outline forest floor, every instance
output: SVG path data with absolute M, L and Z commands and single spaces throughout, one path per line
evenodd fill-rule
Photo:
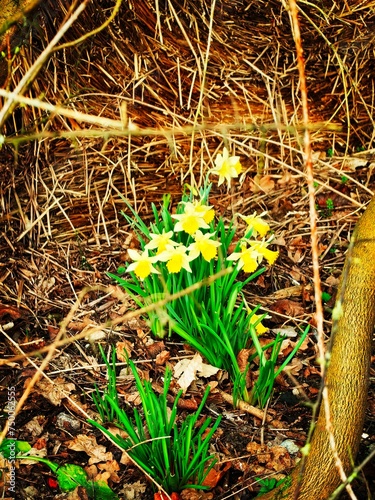
M 2 366 L 2 385 L 14 387 L 16 400 L 20 399 L 42 358 L 27 354 L 54 342 L 62 320 L 71 314 L 65 333 L 72 343 L 57 349 L 44 372 L 46 376 L 35 385 L 17 418 L 17 439 L 31 443 L 35 451 L 60 465 L 68 463 L 79 464 L 89 472 L 92 478 L 105 478 L 120 498 L 153 499 L 152 486 L 139 469 L 126 460 L 119 449 L 85 421 L 81 409 L 96 420 L 100 419 L 91 396 L 96 385 L 102 392 L 108 383 L 106 369 L 98 349 L 99 342 L 110 359 L 112 350 L 117 352 L 118 393 L 123 404 L 140 407 L 134 380 L 124 368 L 124 348 L 135 363 L 143 379 L 151 380 L 155 390 L 160 394 L 167 365 L 173 369 L 181 359 L 194 359 L 195 351 L 175 335 L 161 339 L 153 339 L 146 321 L 138 317 L 121 320 L 128 311 L 138 309 L 128 294 L 118 294 L 119 289 L 107 275 L 128 260 L 126 247 L 135 245 L 134 229 L 123 220 L 118 245 L 100 251 L 88 244 L 66 254 L 57 252 L 50 255 L 48 264 L 41 270 L 39 253 L 30 249 L 30 261 L 21 263 L 22 272 L 34 286 L 35 294 L 46 299 L 37 311 L 2 303 L 0 311 L 2 329 L 1 358 L 7 360 L 23 351 L 24 358 Z M 277 379 L 266 413 L 281 426 L 263 421 L 225 401 L 223 394 L 231 395 L 232 384 L 222 369 L 207 379 L 193 371 L 192 381 L 180 401 L 177 422 L 196 409 L 209 380 L 213 388 L 201 414 L 214 419 L 223 416 L 213 440 L 213 449 L 218 458 L 209 492 L 199 494 L 194 490 L 187 490 L 182 498 L 254 498 L 258 488 L 256 478 L 283 477 L 295 464 L 301 453 L 279 446 L 288 439 L 299 448 L 305 443 L 311 417 L 311 409 L 307 403 L 315 400 L 320 388 L 320 369 L 316 362 L 317 342 L 314 326 L 314 310 L 307 202 L 298 179 L 269 176 L 268 181 L 274 188 L 262 194 L 262 208 L 274 234 L 273 248 L 279 251 L 278 262 L 246 287 L 246 299 L 251 306 L 261 305 L 260 313 L 269 313 L 263 323 L 269 330 L 261 336 L 262 341 L 272 340 L 278 331 L 287 333 L 278 360 L 280 365 L 295 344 L 298 332 L 308 324 L 312 326 L 306 340 L 286 370 Z M 317 195 L 319 222 L 322 285 L 325 296 L 325 329 L 328 335 L 330 327 L 330 314 L 348 240 L 357 218 L 348 200 L 358 193 L 358 185 L 375 186 L 367 171 L 359 167 L 354 174 L 340 172 L 336 180 L 331 178 L 332 189 Z M 85 498 L 85 493 L 59 493 L 51 471 L 43 464 L 21 461 L 17 466 L 17 498 Z M 257 190 L 245 181 L 242 185 L 237 182 L 230 196 L 225 189 L 216 189 L 209 201 L 227 217 L 249 198 L 245 191 Z M 364 458 L 375 444 L 375 388 L 372 383 L 369 394 L 367 415 L 359 459 Z M 373 464 L 369 463 L 354 486 L 359 498 L 367 498 L 375 484 Z M 80 303 L 76 295 L 87 285 L 104 286 L 89 292 Z M 73 336 L 94 329 L 98 330 L 76 341 Z M 171 395 L 175 395 L 179 385 L 174 378 Z M 116 327 L 107 326 L 109 321 L 121 318 Z M 258 367 L 253 363 L 251 370 L 255 379 Z

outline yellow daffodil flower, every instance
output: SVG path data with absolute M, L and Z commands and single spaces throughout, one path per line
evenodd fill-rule
M 213 220 L 215 215 L 215 210 L 211 207 L 213 206 L 208 206 L 203 204 L 199 201 L 194 201 L 195 211 L 203 217 L 204 221 L 208 224 Z
M 154 268 L 153 264 L 159 260 L 156 256 L 149 257 L 147 249 L 140 253 L 133 249 L 128 249 L 128 253 L 130 257 L 134 262 L 129 265 L 127 269 L 128 272 L 134 271 L 137 277 L 141 280 L 143 280 L 148 277 L 151 273 L 160 274 L 158 270 Z
M 175 214 L 171 216 L 178 221 L 174 228 L 175 232 L 184 231 L 192 236 L 198 229 L 202 228 L 206 229 L 210 227 L 204 219 L 205 212 L 197 211 L 193 203 L 189 202 L 185 202 L 184 214 Z
M 242 171 L 242 166 L 239 160 L 241 158 L 238 156 L 229 156 L 228 148 L 224 147 L 223 154 L 219 153 L 215 160 L 215 168 L 211 170 L 211 173 L 219 176 L 218 187 L 226 180 L 228 183 L 228 187 L 230 187 L 232 177 L 233 178 L 237 178 Z
M 203 258 L 208 262 L 215 258 L 217 254 L 217 248 L 222 244 L 215 240 L 211 239 L 216 233 L 209 233 L 203 234 L 199 229 L 194 235 L 195 242 L 189 245 L 188 249 L 189 251 L 189 256 L 195 258 L 202 254 Z
M 173 235 L 173 230 L 166 233 L 163 228 L 162 234 L 149 233 L 151 238 L 150 242 L 145 245 L 145 249 L 153 250 L 157 248 L 157 254 L 159 254 L 166 250 L 168 245 L 175 246 L 178 244 L 171 239 Z
M 167 268 L 170 273 L 179 273 L 183 267 L 187 272 L 192 272 L 189 262 L 193 260 L 195 257 L 187 253 L 187 248 L 183 245 L 176 246 L 167 246 L 166 250 L 158 256 L 159 260 L 167 263 Z
M 244 216 L 240 214 L 239 215 L 247 224 L 252 231 L 252 236 L 256 237 L 258 234 L 262 237 L 263 237 L 270 231 L 270 227 L 268 223 L 267 222 L 263 220 L 261 215 L 259 216 L 255 213 L 252 215 L 248 216 Z
M 260 263 L 261 262 L 263 257 L 265 258 L 270 265 L 273 265 L 278 257 L 279 253 L 278 251 L 272 251 L 267 248 L 269 244 L 269 242 L 263 241 L 249 241 L 249 243 L 252 249 L 256 251 L 261 257 L 262 258 L 258 259 L 258 263 Z
M 240 247 L 242 252 L 235 252 L 228 256 L 226 260 L 233 261 L 238 261 L 238 269 L 243 269 L 244 272 L 248 273 L 252 273 L 257 269 L 258 265 L 258 259 L 263 256 L 257 252 L 258 251 L 251 247 L 247 247 L 247 246 L 244 242 Z
M 268 331 L 268 328 L 264 326 L 260 321 L 255 327 L 256 332 L 259 336 L 260 335 Z M 258 314 L 253 314 L 250 319 L 250 323 L 253 325 L 255 325 L 260 318 L 262 316 L 256 315 Z

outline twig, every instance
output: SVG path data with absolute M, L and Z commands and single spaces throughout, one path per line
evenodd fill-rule
M 289 0 L 294 39 L 296 47 L 297 61 L 300 83 L 300 88 L 303 117 L 303 124 L 305 127 L 304 138 L 305 162 L 307 174 L 308 190 L 309 197 L 312 256 L 314 284 L 314 291 L 316 307 L 316 315 L 318 339 L 318 345 L 322 379 L 324 385 L 328 360 L 325 350 L 323 323 L 323 309 L 322 304 L 318 244 L 317 215 L 315 205 L 315 194 L 314 179 L 310 133 L 308 129 L 309 117 L 309 113 L 304 59 L 298 17 L 298 10 L 296 0 Z M 322 392 L 322 404 L 324 405 L 326 421 L 326 428 L 329 435 L 330 444 L 340 476 L 343 482 L 347 481 L 347 477 L 344 470 L 342 462 L 337 452 L 330 413 L 328 390 L 327 386 L 323 385 Z M 351 498 L 355 500 L 356 498 L 349 483 L 346 488 Z M 294 498 L 298 499 L 300 487 L 299 482 L 294 494 Z
M 86 7 L 88 0 L 85 0 L 77 9 L 61 28 L 58 31 L 54 37 L 20 81 L 14 90 L 14 96 L 21 95 L 38 73 L 52 52 L 54 47 L 76 20 Z M 11 112 L 14 106 L 17 101 L 13 98 L 8 98 L 0 111 L 0 130 L 2 129 L 7 118 Z

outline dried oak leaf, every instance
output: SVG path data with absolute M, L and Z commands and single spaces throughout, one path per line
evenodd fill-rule
M 104 463 L 102 463 L 98 464 L 98 469 L 103 470 L 104 470 L 109 474 L 109 478 L 110 478 L 112 482 L 118 483 L 120 482 L 120 478 L 117 473 L 120 469 L 120 467 L 117 461 L 115 460 L 111 460 Z M 97 476 L 96 478 L 95 476 L 95 480 L 98 480 Z
M 300 316 L 304 316 L 305 312 L 304 308 L 302 307 L 300 303 L 286 299 L 282 299 L 277 301 L 269 307 L 271 310 L 278 313 L 283 315 L 292 317 L 294 318 Z
M 214 488 L 217 484 L 222 478 L 228 470 L 232 467 L 232 463 L 228 461 L 218 471 L 213 468 L 210 470 L 203 483 L 204 486 L 208 486 L 210 488 Z
M 121 362 L 127 362 L 128 359 L 131 358 L 131 354 L 133 346 L 133 344 L 126 340 L 125 341 L 119 342 L 116 343 L 116 353 L 117 359 Z
M 253 193 L 256 193 L 262 191 L 267 193 L 268 192 L 272 191 L 275 187 L 275 183 L 271 176 L 267 175 L 263 176 L 259 174 L 257 174 L 254 178 L 254 179 L 250 181 L 250 188 Z
M 70 395 L 70 394 L 75 388 L 75 384 L 66 382 L 64 378 L 58 376 L 54 381 L 50 381 L 45 379 L 40 380 L 36 385 L 36 391 L 49 401 L 56 406 L 60 405 L 63 399 Z
M 69 449 L 76 451 L 84 451 L 89 457 L 89 465 L 101 462 L 113 461 L 113 456 L 111 452 L 106 452 L 106 448 L 102 445 L 98 444 L 94 436 L 87 436 L 82 434 L 77 436 L 72 440 L 67 442 L 66 445 Z
M 200 354 L 196 353 L 192 359 L 185 359 L 181 360 L 175 365 L 174 370 L 174 376 L 178 379 L 178 383 L 181 388 L 186 391 L 190 385 L 196 378 L 197 373 L 203 377 L 209 377 L 217 373 L 220 369 L 204 363 Z

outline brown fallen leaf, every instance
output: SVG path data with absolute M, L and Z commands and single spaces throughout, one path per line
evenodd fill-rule
M 209 492 L 207 492 L 191 489 L 186 489 L 181 491 L 180 496 L 181 500 L 212 500 L 214 497 L 213 493 Z M 173 498 L 172 496 L 172 500 L 174 500 Z
M 203 486 L 207 486 L 210 488 L 214 488 L 224 475 L 232 466 L 232 462 L 227 461 L 219 470 L 215 470 L 214 468 L 211 469 L 203 482 Z
M 88 436 L 81 434 L 76 436 L 73 440 L 67 442 L 66 445 L 69 449 L 76 451 L 84 451 L 89 457 L 89 465 L 101 462 L 113 461 L 113 456 L 111 452 L 106 452 L 106 448 L 102 445 L 98 444 L 94 436 Z
M 268 192 L 272 191 L 275 187 L 275 183 L 271 176 L 267 175 L 263 176 L 261 174 L 257 174 L 254 178 L 254 179 L 250 181 L 250 190 L 254 193 L 256 193 L 262 191 L 267 193 Z
M 78 487 L 74 490 L 70 492 L 64 494 L 63 499 L 66 500 L 89 500 L 89 499 L 86 488 L 79 486 L 81 487 Z M 59 498 L 61 498 L 60 495 Z
M 121 492 L 123 500 L 140 500 L 144 498 L 144 494 L 146 490 L 146 484 L 139 481 L 132 483 L 127 483 L 123 484 L 123 487 Z
M 251 350 L 249 349 L 241 349 L 238 355 L 237 354 L 237 359 L 238 365 L 240 372 L 244 373 L 248 365 L 249 356 L 251 355 Z M 253 387 L 253 374 L 251 370 L 247 370 L 246 377 L 246 386 L 248 389 Z
M 171 354 L 169 351 L 165 350 L 164 350 L 158 354 L 155 359 L 155 362 L 157 366 L 164 366 L 166 363 L 170 358 Z
M 120 467 L 117 461 L 115 460 L 111 460 L 104 463 L 99 463 L 98 465 L 98 469 L 103 470 L 109 473 L 109 478 L 110 478 L 112 482 L 118 483 L 120 482 L 120 478 L 117 473 L 120 469 Z M 97 476 L 96 478 L 95 476 L 95 480 L 98 480 Z
M 63 399 L 70 395 L 71 391 L 75 390 L 75 384 L 68 382 L 67 383 L 63 377 L 57 377 L 54 381 L 50 381 L 45 379 L 41 379 L 35 386 L 35 390 L 45 398 L 49 400 L 53 404 L 56 406 L 60 405 Z
M 178 362 L 174 368 L 174 376 L 178 379 L 178 383 L 181 388 L 186 392 L 186 391 L 194 380 L 197 378 L 197 374 L 202 377 L 209 377 L 217 373 L 220 369 L 204 363 L 203 364 L 203 360 L 199 353 L 196 353 L 192 359 L 183 359 Z
M 295 318 L 296 317 L 305 315 L 305 310 L 300 303 L 287 299 L 276 300 L 276 302 L 270 306 L 270 309 L 275 312 L 283 315 Z
M 293 466 L 293 461 L 291 458 L 289 453 L 285 447 L 281 446 L 274 446 L 270 448 L 271 454 L 271 460 L 267 463 L 267 467 L 275 470 L 276 472 L 280 472 L 290 468 Z
M 20 309 L 10 305 L 5 305 L 0 303 L 0 319 L 1 319 L 5 316 L 10 316 L 13 320 L 18 319 L 21 317 L 21 313 Z
M 162 341 L 155 341 L 150 344 L 146 346 L 147 351 L 150 357 L 154 358 L 162 352 L 165 351 L 165 343 Z
M 119 342 L 116 343 L 116 353 L 117 359 L 121 362 L 127 362 L 128 359 L 131 358 L 131 353 L 133 348 L 133 344 L 126 340 L 125 341 Z

